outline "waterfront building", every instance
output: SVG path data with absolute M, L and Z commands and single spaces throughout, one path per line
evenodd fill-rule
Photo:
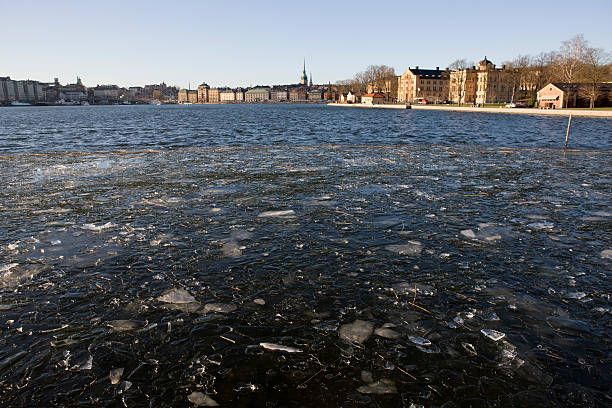
M 209 93 L 210 87 L 205 83 L 203 83 L 198 86 L 197 93 L 197 98 L 199 103 L 207 103 L 209 100 Z
M 198 101 L 198 92 L 197 90 L 193 90 L 181 89 L 178 93 L 178 103 L 197 103 Z
M 307 93 L 306 88 L 302 87 L 293 87 L 289 92 L 289 100 L 292 102 L 302 102 L 307 100 Z
M 236 98 L 236 92 L 231 89 L 224 89 L 219 92 L 219 96 L 220 102 L 224 103 L 228 103 L 235 102 Z
M 45 95 L 41 83 L 37 81 L 27 80 L 11 80 L 11 78 L 7 76 L 8 77 L 0 77 L 0 102 L 22 102 L 33 103 L 45 100 Z
M 270 92 L 270 99 L 275 102 L 284 102 L 289 100 L 287 88 L 273 88 Z
M 236 88 L 235 93 L 235 100 L 238 102 L 244 102 L 245 98 L 245 92 L 243 88 Z
M 119 103 L 120 96 L 121 96 L 119 87 L 116 85 L 99 85 L 93 88 L 93 99 L 94 103 L 99 104 L 114 104 Z
M 590 107 L 590 101 L 584 91 L 591 85 L 584 83 L 564 83 L 556 82 L 554 83 L 549 83 L 537 92 L 537 107 L 547 109 L 575 108 L 582 107 Z M 594 102 L 594 106 L 600 107 L 609 106 L 612 102 L 612 83 L 603 83 L 598 85 L 598 96 Z
M 386 95 L 383 93 L 378 92 L 376 93 L 370 93 L 364 94 L 361 98 L 361 103 L 364 104 L 368 104 L 370 105 L 375 104 L 379 104 L 384 103 L 386 99 Z
M 449 90 L 449 73 L 436 67 L 436 69 L 421 69 L 417 66 L 414 68 L 408 67 L 404 73 L 398 78 L 397 93 L 397 98 L 398 102 L 407 103 L 411 103 L 417 100 L 425 99 L 430 102 L 438 103 L 447 99 Z
M 245 102 L 250 103 L 268 101 L 270 97 L 269 89 L 265 88 L 255 88 L 248 90 L 245 94 Z
M 320 89 L 316 88 L 311 88 L 313 89 L 309 89 L 307 95 L 307 99 L 310 101 L 321 101 L 322 99 L 322 93 Z
M 346 96 L 346 103 L 359 103 L 361 99 L 361 95 L 356 93 L 354 93 L 351 91 L 350 90 Z
M 210 103 L 219 103 L 220 101 L 220 89 L 218 88 L 210 88 L 208 91 L 208 98 L 207 102 Z
M 520 85 L 517 81 L 516 71 L 505 67 L 499 68 L 485 57 L 477 66 L 466 69 L 453 71 L 451 74 L 451 81 L 449 94 L 449 98 L 455 103 L 481 104 L 494 103 L 503 103 L 513 101 L 518 95 Z

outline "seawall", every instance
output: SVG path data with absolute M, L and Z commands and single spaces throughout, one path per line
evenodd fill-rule
M 612 118 L 612 110 L 607 111 L 589 110 L 581 110 L 565 109 L 561 110 L 547 109 L 523 108 L 487 107 L 471 107 L 419 105 L 411 105 L 411 109 L 420 110 L 439 110 L 463 112 L 491 113 L 514 114 L 548 115 L 551 116 L 571 116 L 598 117 Z M 375 104 L 371 105 L 365 104 L 353 104 L 331 103 L 327 106 L 351 107 L 360 108 L 375 108 L 398 109 L 406 109 L 406 104 Z

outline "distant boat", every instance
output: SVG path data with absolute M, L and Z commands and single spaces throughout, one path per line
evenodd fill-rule
M 154 105 L 158 106 L 162 104 L 161 103 L 159 100 L 154 100 L 150 102 L 150 105 Z
M 81 104 L 83 106 L 89 106 L 90 104 L 86 101 L 82 101 Z
M 31 104 L 29 103 L 20 102 L 16 101 L 14 101 L 9 105 L 14 106 L 31 106 Z

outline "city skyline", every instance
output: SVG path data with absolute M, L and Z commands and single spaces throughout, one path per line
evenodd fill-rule
M 62 83 L 73 83 L 78 75 L 89 86 L 112 83 L 121 86 L 139 86 L 162 82 L 184 88 L 205 82 L 212 86 L 246 87 L 264 84 L 290 84 L 299 82 L 304 58 L 308 75 L 314 75 L 316 83 L 323 84 L 349 78 L 371 64 L 384 64 L 394 68 L 398 76 L 408 66 L 445 67 L 457 58 L 479 61 L 484 55 L 500 64 L 521 54 L 535 54 L 558 49 L 561 42 L 581 32 L 593 47 L 612 49 L 612 32 L 608 20 L 612 10 L 611 2 L 595 0 L 586 5 L 568 1 L 514 2 L 511 9 L 504 5 L 478 1 L 468 7 L 450 2 L 440 2 L 434 10 L 427 4 L 397 3 L 374 9 L 369 2 L 349 2 L 294 4 L 273 1 L 259 4 L 257 8 L 246 2 L 236 2 L 231 5 L 189 1 L 170 6 L 161 2 L 125 2 L 111 1 L 104 4 L 84 4 L 74 1 L 41 2 L 35 1 L 16 2 L 2 0 L 2 8 L 7 17 L 0 30 L 7 40 L 0 75 L 49 82 L 58 77 Z M 25 30 L 22 19 L 10 17 L 27 16 L 29 23 Z

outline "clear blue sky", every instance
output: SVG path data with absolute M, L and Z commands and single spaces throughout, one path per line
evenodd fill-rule
M 110 83 L 123 86 L 165 82 L 182 87 L 206 82 L 212 86 L 250 86 L 258 84 L 296 83 L 299 79 L 304 57 L 316 83 L 326 83 L 348 78 L 372 64 L 385 64 L 393 67 L 399 75 L 407 66 L 444 67 L 457 58 L 479 61 L 484 55 L 497 64 L 523 54 L 533 54 L 559 49 L 560 42 L 582 32 L 591 45 L 612 51 L 612 0 L 448 1 L 279 1 L 193 1 L 113 0 L 97 1 L 39 0 L 0 0 L 1 35 L 0 76 L 47 81 L 59 76 L 61 83 L 73 82 L 78 74 L 87 86 Z

